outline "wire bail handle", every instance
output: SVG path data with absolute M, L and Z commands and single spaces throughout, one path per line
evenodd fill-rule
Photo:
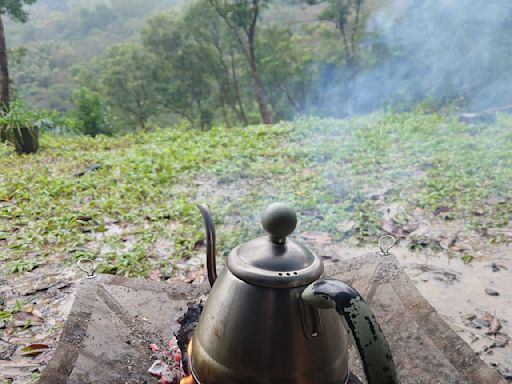
M 382 256 L 387 256 L 389 255 L 389 251 L 396 245 L 397 241 L 397 239 L 393 236 L 388 234 L 383 236 L 379 239 L 378 245 L 380 250 L 379 254 Z
M 84 259 L 80 259 L 77 263 L 77 267 L 82 271 L 86 273 L 87 273 L 87 279 L 97 278 L 95 273 L 97 267 L 93 260 L 85 258 Z

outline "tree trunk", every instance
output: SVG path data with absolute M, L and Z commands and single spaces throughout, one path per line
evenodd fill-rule
M 3 21 L 0 15 L 0 111 L 5 112 L 9 109 L 9 79 L 8 64 L 7 53 L 4 30 Z M 5 128 L 3 125 L 0 129 L 0 142 L 6 142 L 6 135 Z
M 242 100 L 241 98 L 241 94 L 237 75 L 236 71 L 236 67 L 234 55 L 232 49 L 230 53 L 231 57 L 231 63 L 233 80 L 235 88 L 237 102 L 238 102 L 240 118 L 241 118 L 244 125 L 248 125 L 248 122 L 245 113 Z
M 250 61 L 251 73 L 253 81 L 254 89 L 258 105 L 259 110 L 262 120 L 264 124 L 272 124 L 272 118 L 267 109 L 263 93 L 261 80 L 259 72 L 257 66 L 255 54 L 254 49 L 254 41 L 251 40 L 249 43 L 250 57 Z

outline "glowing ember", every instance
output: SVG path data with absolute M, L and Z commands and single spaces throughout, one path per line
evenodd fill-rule
M 188 372 L 191 372 L 191 368 L 190 364 L 192 351 L 192 339 L 188 345 L 187 351 L 188 359 L 187 358 L 188 364 Z M 182 379 L 181 378 L 180 384 L 196 384 L 194 379 L 192 375 L 190 373 L 190 375 Z
M 190 376 L 183 378 L 180 382 L 180 384 L 195 384 L 195 381 L 193 377 L 191 376 Z
M 158 384 L 176 384 L 180 383 L 185 384 L 196 384 L 192 377 L 183 379 L 181 379 L 185 374 L 184 370 L 188 373 L 190 370 L 185 370 L 182 361 L 182 354 L 175 338 L 171 338 L 167 344 L 167 348 L 161 348 L 155 343 L 151 343 L 149 346 L 152 352 L 152 357 L 154 360 L 152 365 L 148 370 L 149 373 L 155 377 L 159 378 Z M 190 351 L 190 344 L 189 346 L 189 353 Z

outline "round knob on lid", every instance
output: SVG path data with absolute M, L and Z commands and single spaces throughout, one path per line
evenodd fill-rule
M 275 243 L 281 244 L 286 242 L 286 237 L 294 231 L 297 225 L 297 215 L 294 209 L 288 205 L 283 203 L 275 203 L 268 206 L 262 213 L 262 227 L 269 233 L 271 240 Z

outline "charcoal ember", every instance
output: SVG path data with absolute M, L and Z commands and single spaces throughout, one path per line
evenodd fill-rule
M 148 370 L 149 373 L 157 377 L 161 377 L 165 375 L 169 375 L 171 371 L 170 372 L 170 367 L 165 362 L 161 360 L 156 360 L 153 364 Z
M 177 343 L 180 350 L 181 350 L 182 362 L 183 369 L 186 375 L 190 374 L 189 370 L 187 349 L 189 343 L 192 338 L 202 313 L 203 309 L 203 305 L 200 301 L 199 303 L 189 303 L 187 312 L 178 320 L 180 328 L 176 334 Z
M 148 370 L 149 373 L 156 377 L 160 378 L 159 384 L 179 384 L 183 374 L 181 364 L 181 351 L 180 351 L 175 338 L 173 337 L 167 344 L 167 348 L 164 347 L 160 348 L 156 343 L 152 343 L 148 346 L 153 352 L 153 358 L 156 359 Z

